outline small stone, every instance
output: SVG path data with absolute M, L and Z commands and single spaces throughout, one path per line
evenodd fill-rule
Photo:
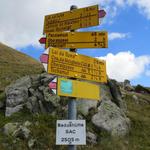
M 27 120 L 24 124 L 25 127 L 27 127 L 31 126 L 32 123 L 28 121 Z
M 21 139 L 28 139 L 31 131 L 27 128 L 24 126 L 20 126 L 17 130 L 13 132 L 13 136 L 16 137 L 20 138 Z
M 139 104 L 139 100 L 137 96 L 135 95 L 132 96 L 132 97 L 136 104 Z
M 86 135 L 87 141 L 88 142 L 91 144 L 97 144 L 97 136 L 93 133 L 89 131 L 88 131 Z
M 17 129 L 19 125 L 19 123 L 15 122 L 17 123 L 8 123 L 4 125 L 3 130 L 4 134 L 7 135 L 11 135 L 16 129 L 17 131 Z
M 39 122 L 37 120 L 35 123 L 36 126 L 39 126 Z
M 28 101 L 26 104 L 26 106 L 30 111 L 31 113 L 32 111 L 32 107 L 33 109 L 31 102 Z
M 138 97 L 135 95 L 132 96 L 134 100 L 138 100 Z
M 32 88 L 30 88 L 29 91 L 31 95 L 34 95 L 35 90 Z
M 23 105 L 21 104 L 19 105 L 18 105 L 14 107 L 6 107 L 5 116 L 7 116 L 7 117 L 12 115 L 14 113 L 19 111 L 23 109 Z
M 43 92 L 45 88 L 44 86 L 39 86 L 38 88 L 40 92 Z
M 30 139 L 28 142 L 28 146 L 29 148 L 33 148 L 35 144 L 36 140 L 34 139 Z

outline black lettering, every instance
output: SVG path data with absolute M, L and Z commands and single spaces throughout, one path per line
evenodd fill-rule
M 76 132 L 76 130 L 73 130 L 69 129 L 71 130 L 67 129 L 65 132 L 67 133 L 65 134 L 75 134 Z

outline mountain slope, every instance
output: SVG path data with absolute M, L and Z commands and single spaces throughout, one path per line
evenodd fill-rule
M 36 60 L 20 52 L 5 45 L 1 43 L 0 44 L 0 91 L 3 91 L 5 87 L 11 83 L 13 81 L 25 75 L 41 73 L 43 70 L 43 66 Z

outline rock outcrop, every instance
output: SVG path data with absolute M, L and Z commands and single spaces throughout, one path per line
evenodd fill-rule
M 12 136 L 16 138 L 24 139 L 28 139 L 30 135 L 30 133 L 31 131 L 27 128 L 32 124 L 28 121 L 27 121 L 23 124 L 21 124 L 17 122 L 15 123 L 9 123 L 5 124 L 5 126 L 3 128 L 3 133 L 8 136 Z
M 120 89 L 118 83 L 117 85 L 117 81 L 113 80 L 109 80 L 108 82 L 110 89 L 111 92 L 109 93 L 111 93 L 113 98 L 112 97 L 112 102 L 113 102 L 121 109 L 125 112 L 127 111 L 127 107 L 125 102 L 123 101 Z
M 18 80 L 13 84 L 9 86 L 5 89 L 6 93 L 6 108 L 5 115 L 8 116 L 12 115 L 14 113 L 26 108 L 33 114 L 40 113 L 49 113 L 56 114 L 60 108 L 62 112 L 67 110 L 67 102 L 63 104 L 63 97 L 54 96 L 48 86 L 51 80 L 53 80 L 54 76 L 45 73 L 40 75 L 30 76 L 26 76 Z M 100 93 L 101 97 L 100 101 L 90 100 L 78 100 L 77 103 L 78 113 L 80 113 L 80 118 L 87 118 L 92 121 L 93 125 L 100 130 L 104 130 L 108 131 L 112 135 L 116 135 L 121 136 L 127 134 L 130 126 L 130 120 L 126 117 L 125 113 L 127 109 L 126 104 L 123 100 L 118 83 L 114 80 L 109 80 L 107 84 L 99 84 L 100 88 Z M 89 141 L 96 142 L 96 135 L 89 133 Z
M 130 91 L 134 91 L 134 87 L 132 86 L 131 85 L 129 80 L 124 80 L 123 86 L 125 90 Z
M 109 100 L 102 100 L 102 102 L 100 106 L 98 108 L 98 113 L 95 114 L 92 118 L 92 123 L 97 127 L 100 129 L 101 129 L 108 131 L 113 136 L 122 136 L 126 135 L 129 131 L 130 124 L 129 120 L 122 111 L 116 104 Z
M 5 89 L 6 97 L 6 108 L 5 115 L 8 116 L 12 115 L 13 113 L 17 112 L 25 107 L 29 109 L 31 113 L 40 113 L 51 112 L 54 107 L 56 107 L 59 100 L 60 99 L 56 97 L 52 99 L 51 94 L 51 92 L 48 87 L 48 84 L 54 77 L 45 73 L 45 74 L 38 75 L 32 76 L 26 76 L 20 79 L 16 80 L 17 81 L 13 84 L 12 84 Z M 51 97 L 51 99 L 48 98 Z

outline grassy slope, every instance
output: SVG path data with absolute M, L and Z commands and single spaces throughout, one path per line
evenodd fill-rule
M 3 91 L 5 87 L 13 81 L 25 75 L 40 73 L 43 71 L 43 67 L 42 66 L 39 62 L 28 56 L 7 46 L 1 43 L 0 44 L 0 91 Z
M 134 93 L 134 94 L 138 96 L 139 102 L 140 103 L 136 103 L 132 98 L 133 94 L 128 92 L 127 91 L 125 98 L 126 103 L 127 101 L 128 110 L 127 115 L 131 121 L 131 129 L 130 134 L 123 138 L 111 138 L 108 134 L 103 132 L 99 133 L 99 138 L 101 142 L 99 144 L 92 146 L 93 145 L 81 146 L 77 149 L 96 150 L 150 150 L 150 139 L 149 141 L 150 135 L 150 95 Z M 68 148 L 65 146 L 55 146 L 55 126 L 57 118 L 52 116 L 50 115 L 40 115 L 34 116 L 25 111 L 14 115 L 10 117 L 4 117 L 4 112 L 0 111 L 0 129 L 8 122 L 23 122 L 28 120 L 34 123 L 30 128 L 32 133 L 32 137 L 37 141 L 34 149 L 44 150 L 42 149 L 57 150 L 57 149 L 64 150 Z M 4 90 L 4 87 L 14 80 L 24 75 L 38 73 L 42 71 L 42 66 L 36 61 L 29 57 L 25 55 L 0 43 L 0 91 Z M 7 143 L 10 145 L 10 149 L 20 150 L 20 149 L 24 150 L 28 150 L 27 141 L 23 140 L 18 140 L 15 144 L 12 137 L 7 137 L 0 133 L 0 150 L 9 149 L 3 147 L 2 143 Z M 0 99 L 3 99 L 4 94 L 0 94 Z M 86 124 L 95 130 L 90 123 Z M 38 121 L 38 125 L 34 124 Z M 59 119 L 66 119 L 64 118 L 58 118 Z
M 129 111 L 127 115 L 131 120 L 131 126 L 132 130 L 129 137 L 129 145 L 133 148 L 131 149 L 140 150 L 149 150 L 150 148 L 150 139 L 149 141 L 150 135 L 150 95 L 146 94 L 137 94 L 135 95 L 139 97 L 139 102 L 137 103 L 132 99 L 132 95 L 133 94 L 129 93 L 126 98 L 127 99 L 128 109 Z
M 95 145 L 78 146 L 78 150 L 149 150 L 150 148 L 150 139 L 149 141 L 150 135 L 150 95 L 145 95 L 134 93 L 134 95 L 137 95 L 139 100 L 139 104 L 138 102 L 137 104 L 133 98 L 132 99 L 133 93 L 127 93 L 125 97 L 125 101 L 127 102 L 128 109 L 127 116 L 130 118 L 131 122 L 131 129 L 130 134 L 123 138 L 111 138 L 107 133 L 98 131 L 97 132 L 91 124 L 91 123 L 87 122 L 87 126 L 91 126 L 91 129 L 96 132 L 99 133 L 99 140 L 100 140 L 99 144 Z M 11 117 L 9 117 L 5 118 L 1 112 L 0 115 L 0 127 L 1 129 L 5 123 L 10 122 L 23 122 L 27 120 L 28 120 L 34 123 L 33 124 L 30 128 L 32 133 L 32 137 L 37 140 L 37 142 L 35 146 L 35 149 L 44 150 L 42 149 L 57 150 L 65 150 L 68 148 L 65 146 L 56 146 L 55 143 L 55 136 L 56 130 L 55 132 L 56 120 L 59 119 L 64 119 L 66 118 L 62 118 L 57 115 L 57 118 L 50 115 L 40 115 L 34 116 L 30 114 L 29 114 L 25 111 L 26 112 L 18 113 L 16 114 Z M 28 149 L 27 145 L 27 141 L 22 140 L 18 140 L 16 144 L 13 143 L 13 139 L 10 135 L 10 137 L 5 136 L 1 134 L 0 137 L 0 147 L 3 147 L 2 143 L 5 142 L 10 144 L 12 149 L 19 150 L 21 149 L 26 150 Z M 36 122 L 38 122 L 38 125 L 35 125 Z M 5 150 L 4 147 L 2 148 Z

